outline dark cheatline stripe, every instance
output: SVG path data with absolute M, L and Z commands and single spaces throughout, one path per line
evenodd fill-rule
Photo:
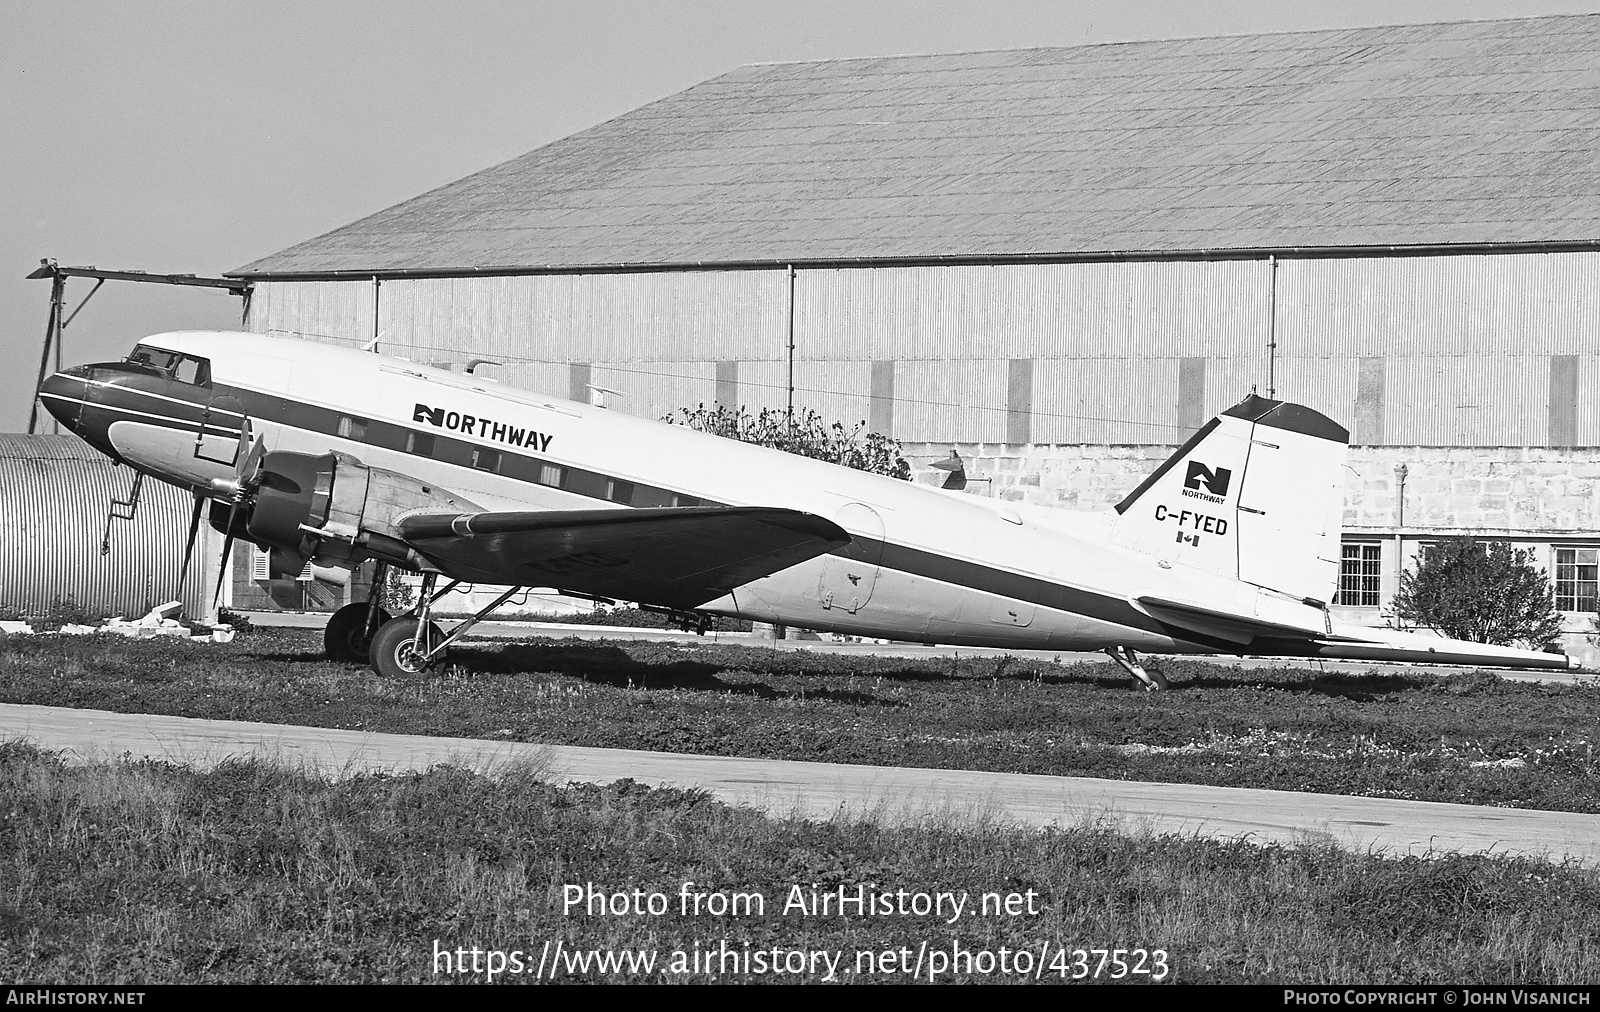
M 961 587 L 1163 635 L 1167 630 L 1159 623 L 1136 609 L 1126 600 L 939 554 L 883 542 L 881 566 Z M 833 554 L 851 555 L 850 548 Z
M 216 389 L 238 399 L 252 417 L 323 435 L 348 439 L 359 443 L 560 490 L 589 498 L 633 507 L 727 505 L 672 489 L 635 483 L 611 475 L 560 463 L 547 457 L 520 451 L 512 444 L 466 439 L 433 429 L 368 418 L 252 390 L 218 385 Z M 347 431 L 341 434 L 341 424 L 348 418 Z

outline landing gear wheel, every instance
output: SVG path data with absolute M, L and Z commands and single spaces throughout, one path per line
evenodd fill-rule
M 337 662 L 367 664 L 370 642 L 366 635 L 369 603 L 359 602 L 343 606 L 331 616 L 325 629 L 324 644 L 329 658 Z M 378 628 L 389 621 L 391 617 L 386 611 L 380 608 L 378 612 Z
M 405 615 L 392 619 L 382 625 L 372 639 L 369 651 L 371 668 L 380 676 L 398 678 L 421 673 L 430 665 L 423 662 L 416 649 L 417 620 L 414 616 Z M 429 622 L 427 626 L 427 636 L 430 643 L 435 644 L 444 640 L 444 635 L 437 623 Z
M 1104 652 L 1134 680 L 1135 686 L 1150 691 L 1166 690 L 1171 687 L 1167 679 L 1159 670 L 1148 670 L 1138 661 L 1137 654 L 1130 648 L 1118 646 L 1105 648 Z

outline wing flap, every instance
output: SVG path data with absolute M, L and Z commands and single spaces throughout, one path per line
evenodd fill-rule
M 587 594 L 679 608 L 694 608 L 735 588 L 850 543 L 850 534 L 826 519 L 795 510 L 759 507 L 664 507 L 660 508 L 432 514 L 411 516 L 400 523 L 400 537 L 452 578 L 489 584 L 547 586 Z

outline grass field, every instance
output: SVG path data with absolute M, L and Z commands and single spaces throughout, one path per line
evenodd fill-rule
M 320 632 L 270 629 L 222 646 L 110 637 L 16 637 L 0 641 L 0 701 L 424 734 L 773 758 L 1069 775 L 1312 791 L 1600 813 L 1594 745 L 1600 734 L 1600 692 L 1595 687 L 1507 682 L 1484 673 L 1336 675 L 1296 668 L 1245 670 L 1188 659 L 1161 662 L 1175 688 L 1167 693 L 1139 693 L 1110 663 L 1070 665 L 1004 659 L 908 660 L 717 645 L 542 640 L 463 645 L 442 670 L 398 682 L 321 659 Z
M 72 983 L 488 980 L 491 949 L 507 954 L 498 981 L 526 980 L 557 942 L 567 954 L 548 963 L 558 980 L 708 981 L 713 980 L 1023 980 L 1021 950 L 1040 980 L 1111 979 L 1119 970 L 1084 949 L 1146 949 L 1141 976 L 1125 956 L 1124 979 L 1188 982 L 1589 982 L 1600 978 L 1600 872 L 1515 859 L 1449 856 L 1392 860 L 1337 851 L 1172 838 L 1134 839 L 1095 827 L 1034 831 L 934 821 L 914 826 L 773 819 L 710 801 L 702 794 L 619 783 L 604 787 L 554 787 L 529 767 L 484 776 L 453 769 L 327 782 L 252 761 L 232 762 L 206 773 L 143 761 L 70 767 L 27 746 L 0 744 L 0 979 Z M 960 917 L 783 911 L 791 888 L 850 891 L 860 883 L 875 892 L 946 892 L 972 903 Z M 668 901 L 661 916 L 566 909 L 566 885 L 661 893 Z M 695 890 L 764 896 L 761 912 L 683 914 L 679 898 L 685 881 Z M 762 952 L 785 973 L 757 972 L 757 962 L 694 969 L 690 959 L 725 944 L 733 953 Z M 480 972 L 459 974 L 435 955 L 480 949 Z M 980 913 L 980 897 L 1019 896 L 1013 912 Z M 511 974 L 509 952 L 519 952 L 525 973 Z M 625 962 L 602 968 L 593 950 Z M 921 973 L 902 970 L 920 955 Z

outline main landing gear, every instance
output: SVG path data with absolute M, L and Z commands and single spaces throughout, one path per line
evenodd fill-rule
M 519 586 L 510 588 L 493 602 L 447 633 L 429 618 L 432 604 L 456 587 L 460 581 L 452 581 L 439 591 L 434 590 L 438 573 L 423 573 L 417 608 L 412 613 L 386 620 L 371 638 L 368 658 L 374 671 L 386 677 L 398 677 L 417 674 L 442 660 L 448 647 L 458 640 L 471 628 L 523 589 Z
M 1134 651 L 1127 647 L 1107 647 L 1104 652 L 1115 662 L 1138 681 L 1148 691 L 1164 690 L 1170 688 L 1170 684 L 1164 675 L 1158 670 L 1147 670 L 1138 660 Z
M 375 567 L 369 596 L 367 602 L 354 602 L 339 609 L 330 618 L 325 630 L 324 641 L 325 649 L 330 659 L 338 662 L 366 664 L 369 659 L 369 647 L 377 630 L 392 617 L 380 604 L 381 594 L 389 567 L 380 561 Z

